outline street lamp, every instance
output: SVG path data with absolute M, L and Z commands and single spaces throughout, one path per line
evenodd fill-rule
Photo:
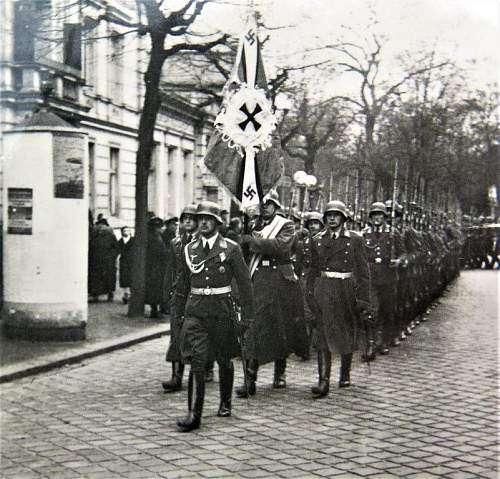
M 301 210 L 304 211 L 309 207 L 309 188 L 312 188 L 316 186 L 318 181 L 314 175 L 308 175 L 305 171 L 299 170 L 293 176 L 294 182 L 296 186 L 300 188 L 304 188 L 304 195 L 302 203 L 302 207 Z

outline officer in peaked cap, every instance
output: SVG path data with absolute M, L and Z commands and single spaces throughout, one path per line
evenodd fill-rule
M 168 253 L 167 270 L 165 288 L 166 301 L 170 303 L 172 294 L 175 290 L 176 286 L 182 267 L 184 259 L 184 247 L 196 238 L 197 230 L 197 204 L 192 204 L 185 207 L 182 211 L 180 217 L 181 228 L 179 234 L 171 240 L 168 246 Z M 181 390 L 184 367 L 182 361 L 180 349 L 180 335 L 182 323 L 179 318 L 175 313 L 175 307 L 170 307 L 171 315 L 170 327 L 171 331 L 169 346 L 166 357 L 166 360 L 172 363 L 172 378 L 168 381 L 163 382 L 162 386 L 165 392 L 173 392 Z
M 202 201 L 196 209 L 199 237 L 184 247 L 184 256 L 180 275 L 176 287 L 174 304 L 176 316 L 182 318 L 181 341 L 181 351 L 183 361 L 191 364 L 188 386 L 188 413 L 186 418 L 176 421 L 180 432 L 188 432 L 200 427 L 205 393 L 205 365 L 211 348 L 214 352 L 219 368 L 220 405 L 217 415 L 221 417 L 231 416 L 231 402 L 234 374 L 232 358 L 240 354 L 236 333 L 237 328 L 247 328 L 254 316 L 253 290 L 249 272 L 238 244 L 220 235 L 219 230 L 222 221 L 218 204 L 208 201 Z M 238 323 L 234 323 L 235 313 L 231 284 L 233 279 L 237 282 L 242 321 Z
M 385 204 L 381 202 L 376 202 L 371 205 L 369 212 L 369 219 L 370 225 L 363 232 L 364 241 L 368 260 L 371 280 L 371 291 L 377 311 L 376 317 L 380 337 L 379 352 L 383 354 L 388 354 L 390 344 L 395 345 L 395 340 L 399 335 L 399 329 L 395 318 L 396 302 L 397 272 L 396 268 L 404 262 L 404 247 L 401 236 L 397 230 L 391 231 L 391 227 L 387 223 L 388 215 Z M 368 351 L 365 359 L 370 360 L 374 359 L 373 351 Z
M 326 229 L 315 236 L 311 243 L 311 266 L 307 279 L 307 294 L 317 318 L 318 356 L 319 383 L 312 388 L 313 398 L 325 397 L 329 390 L 332 353 L 340 353 L 341 361 L 339 387 L 350 387 L 350 371 L 353 353 L 357 349 L 358 323 L 360 314 L 365 320 L 370 320 L 369 275 L 362 237 L 345 228 L 348 217 L 347 209 L 343 201 L 331 201 L 326 206 L 323 216 Z

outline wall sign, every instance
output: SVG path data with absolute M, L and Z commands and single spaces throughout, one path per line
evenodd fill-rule
M 65 133 L 53 133 L 53 159 L 54 181 L 54 194 L 56 198 L 84 199 L 84 143 L 80 134 Z
M 8 188 L 8 216 L 7 233 L 11 234 L 32 235 L 33 198 L 33 190 L 30 188 Z

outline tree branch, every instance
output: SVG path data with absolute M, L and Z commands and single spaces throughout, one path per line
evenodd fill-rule
M 201 53 L 207 52 L 214 47 L 225 43 L 229 35 L 225 34 L 214 41 L 203 44 L 180 43 L 173 46 L 164 50 L 163 54 L 165 59 L 178 53 L 182 51 L 191 51 Z

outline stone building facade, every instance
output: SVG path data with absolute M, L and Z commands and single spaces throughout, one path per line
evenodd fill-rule
M 134 224 L 135 157 L 138 145 L 137 132 L 144 92 L 143 75 L 147 64 L 149 39 L 119 24 L 132 19 L 135 12 L 126 10 L 122 1 L 113 0 L 1 0 L 0 15 L 2 19 L 0 49 L 0 130 L 14 128 L 43 103 L 43 92 L 52 89 L 46 100 L 52 110 L 67 121 L 88 133 L 89 181 L 89 205 L 94 218 L 101 212 L 113 228 Z M 155 128 L 155 146 L 149 181 L 149 210 L 163 218 L 179 214 L 184 205 L 206 199 L 217 201 L 229 209 L 230 198 L 204 167 L 202 161 L 210 133 L 213 116 L 210 112 L 198 108 L 184 98 L 170 93 L 164 96 Z

